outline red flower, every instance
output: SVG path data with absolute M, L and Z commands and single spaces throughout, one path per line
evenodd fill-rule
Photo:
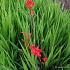
M 34 15 L 35 13 L 34 9 L 33 11 L 32 9 L 30 12 L 31 15 Z
M 48 59 L 49 58 L 45 57 L 41 59 L 41 61 L 44 65 L 45 63 Z
M 40 57 L 41 57 L 42 50 L 38 48 L 38 45 L 37 47 L 33 44 L 28 47 L 32 50 L 31 51 L 35 56 Z
M 34 5 L 35 7 L 35 2 L 34 2 L 31 0 L 27 0 L 26 3 L 26 7 L 31 10 Z

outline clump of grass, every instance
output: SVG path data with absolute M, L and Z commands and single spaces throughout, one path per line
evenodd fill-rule
M 70 58 L 70 30 L 69 32 L 70 28 L 70 12 L 66 11 L 67 10 L 62 11 L 59 4 L 55 3 L 54 4 L 51 0 L 47 1 L 49 0 L 34 0 L 36 4 L 35 8 L 34 6 L 35 14 L 36 15 L 32 16 L 29 14 L 29 10 L 25 7 L 25 0 L 0 0 L 0 70 L 30 70 L 47 70 L 45 69 L 52 70 L 50 69 L 55 70 L 55 68 L 63 67 L 61 68 L 66 69 L 70 69 L 70 62 L 69 64 Z M 36 43 L 34 44 L 38 45 L 40 49 L 41 48 L 43 52 L 43 56 L 47 56 L 48 57 L 48 61 L 44 64 L 41 63 L 38 58 L 35 58 L 33 54 L 32 55 L 30 51 L 26 46 L 25 47 L 21 41 L 21 39 L 18 39 L 16 38 L 17 36 L 20 32 L 25 32 L 29 34 L 31 31 L 32 33 L 32 37 L 31 35 L 30 41 L 28 41 L 29 44 Z M 17 41 L 18 43 L 20 45 L 17 45 Z M 24 36 L 20 37 L 23 38 L 23 37 Z M 34 28 L 34 32 L 33 30 Z M 24 38 L 25 40 L 25 37 Z

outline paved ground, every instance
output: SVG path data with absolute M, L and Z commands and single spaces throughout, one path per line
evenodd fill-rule
M 70 0 L 60 0 L 62 5 L 63 5 L 65 9 L 70 9 Z

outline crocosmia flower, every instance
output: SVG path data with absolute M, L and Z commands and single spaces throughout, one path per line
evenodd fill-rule
M 34 2 L 31 0 L 27 0 L 26 3 L 26 7 L 31 10 L 34 5 L 35 7 L 35 2 Z
M 44 65 L 45 63 L 48 59 L 49 58 L 45 57 L 41 59 L 41 61 Z
M 30 14 L 33 15 L 35 14 L 35 11 L 33 10 L 31 10 Z
M 37 47 L 33 44 L 28 47 L 31 49 L 32 54 L 33 54 L 38 57 L 41 57 L 42 50 L 38 48 L 38 45 Z

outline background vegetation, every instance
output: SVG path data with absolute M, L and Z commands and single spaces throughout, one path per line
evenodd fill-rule
M 60 70 L 64 69 L 65 70 L 70 70 L 70 12 L 66 10 L 61 11 L 60 3 L 53 3 L 52 0 L 34 0 L 34 1 L 36 4 L 34 8 L 35 12 L 35 13 L 32 17 L 29 12 L 30 12 L 25 6 L 25 0 L 0 0 L 0 70 Z M 42 49 L 43 53 L 43 55 L 48 57 L 48 61 L 43 65 L 43 64 L 39 62 L 39 60 L 32 55 L 27 47 L 25 47 L 20 38 L 18 39 L 17 40 L 17 35 L 21 32 L 27 32 L 25 33 L 30 34 L 31 31 L 32 33 L 32 35 L 30 41 L 27 42 L 30 44 L 35 43 L 37 45 Z M 20 45 L 17 45 L 17 41 L 18 43 Z M 24 38 L 25 40 L 25 37 Z

